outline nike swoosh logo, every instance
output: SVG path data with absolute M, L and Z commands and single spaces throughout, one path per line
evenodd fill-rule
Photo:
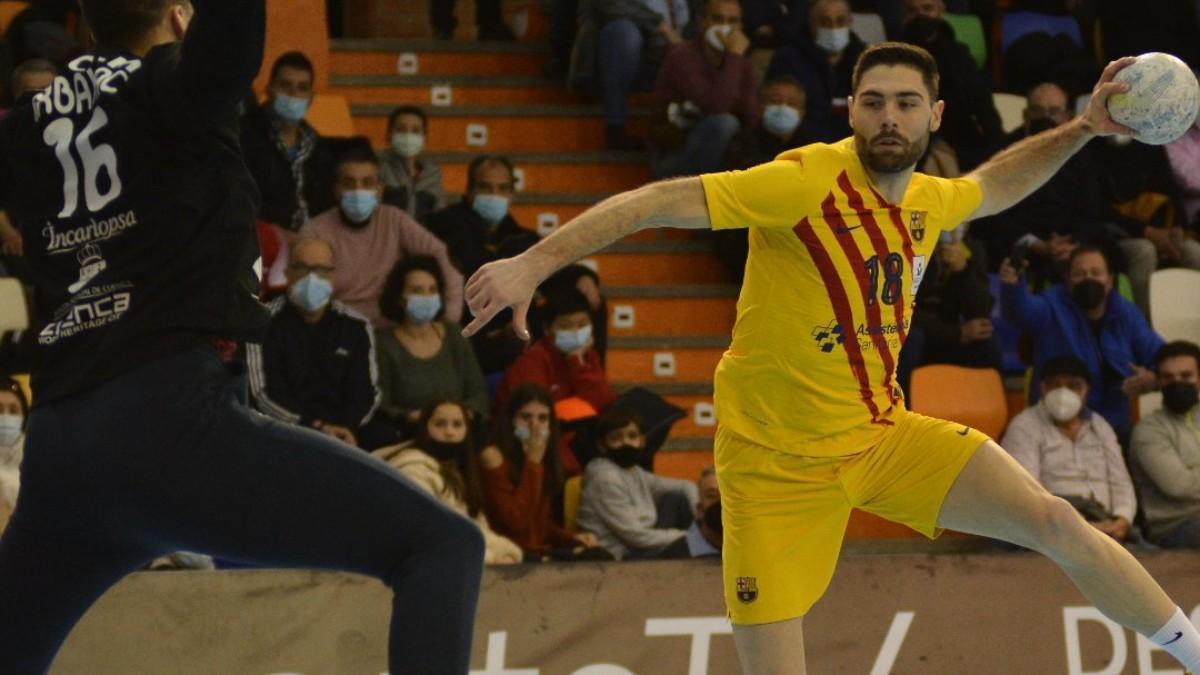
M 1163 644 L 1164 647 L 1172 644 L 1176 642 L 1182 638 L 1182 632 L 1177 632 L 1173 639 Z
M 961 431 L 957 432 L 958 435 L 966 437 L 965 436 L 969 434 L 970 428 L 970 427 L 964 427 Z
M 860 229 L 863 225 L 857 225 L 859 226 L 849 227 L 839 226 L 834 229 L 837 234 L 850 234 L 853 230 Z

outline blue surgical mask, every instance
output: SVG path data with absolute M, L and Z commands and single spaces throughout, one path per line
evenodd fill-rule
M 14 445 L 22 433 L 23 418 L 17 415 L 0 415 L 0 446 L 6 446 L 10 447 Z
M 288 297 L 296 306 L 307 312 L 315 312 L 329 303 L 333 292 L 332 282 L 313 273 L 310 273 L 288 288 Z
M 424 135 L 417 133 L 396 133 L 392 135 L 391 146 L 394 151 L 401 156 L 407 159 L 415 157 L 421 153 L 424 148 L 425 140 Z
M 408 318 L 413 324 L 422 325 L 431 323 L 442 308 L 442 300 L 438 294 L 432 295 L 405 295 L 405 311 Z
M 815 38 L 816 45 L 828 53 L 839 53 L 846 48 L 850 40 L 850 29 L 846 27 L 829 29 L 825 28 L 818 28 Z
M 558 349 L 565 353 L 571 353 L 585 346 L 590 340 L 592 336 L 592 327 L 590 324 L 577 330 L 571 331 L 555 330 L 555 344 Z
M 497 195 L 477 195 L 473 198 L 472 206 L 476 213 L 489 224 L 495 224 L 503 220 L 509 209 L 509 198 Z
M 344 214 L 351 223 L 359 224 L 367 221 L 375 211 L 379 204 L 378 195 L 375 190 L 352 190 L 344 193 L 341 199 L 341 207 Z
M 790 137 L 801 122 L 801 115 L 797 109 L 785 104 L 766 105 L 763 112 L 763 124 L 765 129 L 774 135 Z
M 273 102 L 273 109 L 276 115 L 283 120 L 292 123 L 297 123 L 305 118 L 311 104 L 311 100 L 293 97 L 281 94 L 275 94 Z

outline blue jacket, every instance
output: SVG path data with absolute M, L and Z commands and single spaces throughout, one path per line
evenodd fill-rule
M 1088 320 L 1072 299 L 1066 284 L 1059 284 L 1040 294 L 1030 294 L 1023 277 L 1019 284 L 1001 284 L 1003 316 L 1032 337 L 1035 361 L 1032 382 L 1040 383 L 1042 367 L 1049 359 L 1063 355 L 1074 355 L 1085 362 L 1091 375 L 1087 407 L 1101 414 L 1113 427 L 1118 429 L 1131 423 L 1130 401 L 1121 390 L 1120 382 L 1112 383 L 1106 390 L 1101 384 L 1101 374 L 1105 363 L 1123 378 L 1133 375 L 1129 363 L 1152 368 L 1154 355 L 1165 341 L 1153 330 L 1137 307 L 1113 291 L 1107 297 L 1107 310 L 1102 320 L 1099 350 Z M 1028 398 L 1031 405 L 1038 400 L 1039 388 L 1031 385 Z

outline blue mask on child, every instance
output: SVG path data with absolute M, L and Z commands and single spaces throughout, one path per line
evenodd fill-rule
M 555 344 L 558 349 L 565 353 L 570 353 L 578 350 L 585 346 L 591 340 L 592 334 L 592 326 L 589 325 L 574 331 L 555 331 Z
M 341 207 L 344 214 L 351 223 L 358 224 L 365 223 L 375 211 L 379 203 L 377 194 L 375 190 L 352 190 L 344 193 L 341 200 Z
M 315 312 L 329 303 L 333 290 L 331 282 L 313 273 L 310 273 L 289 288 L 288 293 L 289 298 L 293 303 L 306 312 Z
M 763 126 L 768 132 L 780 136 L 790 136 L 800 124 L 801 118 L 799 111 L 791 106 L 780 104 L 766 105 L 763 112 Z
M 489 224 L 495 224 L 503 220 L 509 209 L 509 201 L 507 197 L 495 195 L 478 195 L 473 198 L 472 205 L 475 212 Z
M 273 109 L 276 115 L 283 120 L 292 123 L 297 123 L 305 118 L 310 107 L 311 103 L 308 99 L 298 98 L 280 94 L 276 94 L 273 101 Z

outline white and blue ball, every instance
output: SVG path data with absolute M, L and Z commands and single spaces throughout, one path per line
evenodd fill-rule
M 1181 59 L 1166 53 L 1154 52 L 1138 56 L 1136 62 L 1120 70 L 1115 76 L 1114 81 L 1128 84 L 1131 90 L 1110 96 L 1107 103 L 1109 113 L 1112 119 L 1135 130 L 1137 140 L 1154 145 L 1170 143 L 1184 134 L 1195 121 L 1200 110 L 1200 86 L 1194 73 Z

